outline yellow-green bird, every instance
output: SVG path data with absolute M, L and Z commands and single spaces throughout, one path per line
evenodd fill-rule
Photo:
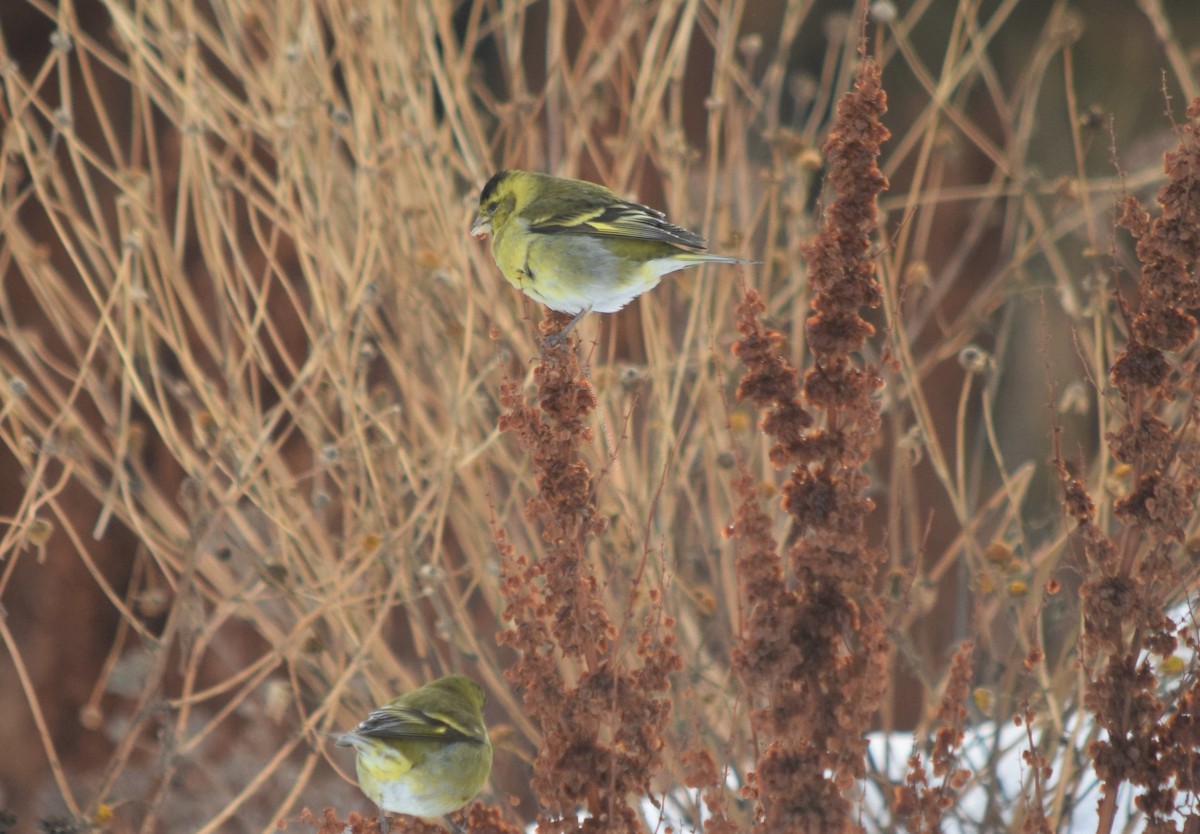
M 502 273 L 515 288 L 552 309 L 575 316 L 568 329 L 589 311 L 613 312 L 657 285 L 665 274 L 704 263 L 747 263 L 737 258 L 707 253 L 704 237 L 669 223 L 662 212 L 621 198 L 603 185 L 520 170 L 502 170 L 490 178 L 481 191 L 479 210 L 470 230 L 477 239 L 491 234 L 491 252 Z
M 340 736 L 336 744 L 356 748 L 356 768 L 361 790 L 384 811 L 435 819 L 464 807 L 487 781 L 492 761 L 492 746 L 482 715 L 486 695 L 478 684 L 464 675 L 450 675 L 434 681 L 373 710 L 355 729 Z M 381 813 L 383 828 L 387 832 L 387 813 Z

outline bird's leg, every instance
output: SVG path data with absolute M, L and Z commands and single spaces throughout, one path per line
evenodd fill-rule
M 379 809 L 379 814 L 378 818 L 381 834 L 389 834 L 390 824 L 390 814 L 381 806 Z
M 580 320 L 592 310 L 590 306 L 580 310 L 559 333 L 548 336 L 545 340 L 545 346 L 550 347 L 557 347 L 561 345 Z

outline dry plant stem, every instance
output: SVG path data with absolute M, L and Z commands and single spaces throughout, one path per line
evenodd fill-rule
M 14 639 L 5 622 L 4 617 L 0 616 L 0 641 L 11 654 L 17 675 L 31 711 L 56 783 L 72 816 L 76 819 L 80 817 L 79 806 L 75 799 L 56 751 L 52 736 L 43 714 L 35 691 L 27 673 Z
M 955 653 L 936 716 L 937 728 L 933 749 L 930 754 L 934 777 L 940 778 L 940 784 L 932 785 L 919 753 L 914 752 L 909 760 L 909 769 L 904 785 L 895 789 L 894 804 L 894 817 L 910 831 L 933 834 L 941 830 L 941 818 L 954 804 L 955 797 L 970 777 L 970 772 L 956 766 L 968 716 L 966 704 L 973 675 L 974 644 L 969 641 L 962 644 Z
M 1031 780 L 1034 790 L 1033 806 L 1026 808 L 1026 817 L 1022 825 L 1022 832 L 1029 834 L 1052 834 L 1052 830 L 1045 813 L 1044 785 L 1050 774 L 1049 764 L 1045 755 L 1040 752 L 1034 740 L 1033 727 L 1036 715 L 1032 709 L 1026 708 L 1022 717 L 1028 747 L 1022 753 L 1022 758 L 1030 770 Z
M 769 453 L 776 467 L 793 467 L 783 491 L 783 507 L 791 517 L 787 570 L 795 577 L 795 591 L 784 582 L 785 569 L 747 478 L 735 484 L 743 499 L 732 532 L 744 545 L 738 557 L 739 578 L 749 614 L 734 663 L 755 705 L 750 721 L 766 746 L 747 787 L 759 803 L 758 822 L 763 832 L 830 832 L 858 830 L 846 793 L 865 773 L 865 734 L 883 695 L 890 644 L 883 627 L 883 607 L 874 585 L 882 554 L 867 543 L 863 520 L 875 505 L 862 494 L 870 482 L 863 471 L 880 424 L 875 395 L 882 383 L 876 368 L 860 368 L 855 357 L 874 330 L 859 314 L 882 301 L 869 251 L 876 228 L 876 199 L 888 183 L 875 163 L 888 132 L 879 121 L 887 105 L 878 67 L 866 59 L 854 89 L 839 102 L 835 124 L 824 149 L 829 166 L 828 181 L 836 195 L 818 237 L 804 247 L 814 296 L 805 334 L 814 360 L 802 379 L 783 357 L 782 337 L 758 322 L 764 307 L 756 292 L 749 291 L 739 309 L 737 354 L 747 369 L 736 394 L 766 411 L 761 428 L 777 440 Z
M 1189 311 L 1200 307 L 1200 286 L 1193 267 L 1200 258 L 1200 104 L 1197 98 L 1187 110 L 1187 122 L 1178 128 L 1179 147 L 1164 157 L 1168 181 L 1158 193 L 1160 215 L 1153 220 L 1132 196 L 1121 201 L 1119 221 L 1134 237 L 1141 269 L 1136 298 L 1129 301 L 1129 340 L 1111 368 L 1110 379 L 1125 405 L 1125 420 L 1108 437 L 1114 459 L 1131 469 L 1129 492 L 1114 502 L 1114 516 L 1124 527 L 1111 535 L 1096 525 L 1096 507 L 1082 484 L 1071 476 L 1060 457 L 1058 467 L 1065 492 L 1065 512 L 1076 521 L 1076 535 L 1088 568 L 1081 592 L 1084 628 L 1080 648 L 1089 674 L 1084 701 L 1108 737 L 1091 743 L 1088 750 L 1102 785 L 1098 832 L 1108 834 L 1116 823 L 1118 790 L 1126 782 L 1143 790 L 1136 803 L 1147 816 L 1147 831 L 1173 831 L 1177 789 L 1193 790 L 1194 755 L 1178 756 L 1179 744 L 1194 741 L 1170 708 L 1158 695 L 1159 682 L 1147 655 L 1170 656 L 1176 648 L 1175 624 L 1164 614 L 1181 581 L 1174 561 L 1200 492 L 1200 446 L 1194 434 L 1195 398 L 1200 389 L 1195 358 L 1196 321 Z
M 503 385 L 500 429 L 515 433 L 531 458 L 539 492 L 525 506 L 530 521 L 540 528 L 545 550 L 537 562 L 520 555 L 502 534 L 498 537 L 502 560 L 502 590 L 507 601 L 503 617 L 513 627 L 500 633 L 500 642 L 518 651 L 518 658 L 505 675 L 524 692 L 525 710 L 540 728 L 543 742 L 534 766 L 532 786 L 540 804 L 539 831 L 640 831 L 639 813 L 629 799 L 649 794 L 651 777 L 659 768 L 670 701 L 662 696 L 668 687 L 668 675 L 680 667 L 670 619 L 664 616 L 658 590 L 649 590 L 650 608 L 644 615 L 635 646 L 638 665 L 629 664 L 622 635 L 605 610 L 588 544 L 607 530 L 607 520 L 597 512 L 595 484 L 587 463 L 578 457 L 592 434 L 585 422 L 595 401 L 579 365 L 576 337 L 547 341 L 535 371 L 536 405 L 528 404 L 515 381 Z M 543 338 L 561 332 L 568 317 L 551 313 L 541 323 Z M 583 807 L 591 817 L 581 824 L 576 819 L 576 809 Z

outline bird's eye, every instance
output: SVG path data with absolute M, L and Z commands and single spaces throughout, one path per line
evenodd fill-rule
M 483 207 L 483 212 L 489 215 L 493 215 L 495 211 L 498 205 L 499 204 L 495 202 L 491 202 Z

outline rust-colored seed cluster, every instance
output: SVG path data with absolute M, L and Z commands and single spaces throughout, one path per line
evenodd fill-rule
M 507 383 L 502 391 L 501 429 L 514 432 L 531 456 L 539 491 L 527 504 L 526 514 L 541 527 L 546 550 L 538 561 L 518 554 L 501 533 L 502 591 L 507 601 L 503 618 L 513 627 L 500 633 L 500 641 L 518 651 L 518 661 L 505 673 L 523 692 L 526 712 L 540 727 L 544 738 L 534 769 L 532 787 L 540 803 L 539 831 L 641 831 L 638 811 L 626 799 L 647 794 L 664 745 L 663 731 L 670 709 L 668 676 L 680 667 L 669 618 L 663 616 L 658 593 L 650 592 L 651 609 L 637 635 L 637 668 L 629 668 L 616 650 L 617 630 L 603 606 L 595 571 L 587 556 L 587 541 L 605 531 L 607 521 L 597 513 L 591 471 L 576 455 L 591 434 L 585 422 L 593 402 L 571 341 L 549 341 L 535 375 L 537 406 L 527 404 L 516 383 Z M 561 332 L 568 318 L 554 313 L 541 322 L 544 337 Z M 585 809 L 591 817 L 578 823 L 575 810 Z
M 1171 407 L 1181 393 L 1193 398 L 1199 386 L 1194 364 L 1177 364 L 1169 354 L 1185 351 L 1196 339 L 1196 320 L 1190 312 L 1200 306 L 1200 285 L 1194 268 L 1200 257 L 1200 160 L 1200 98 L 1188 108 L 1188 123 L 1179 128 L 1180 147 L 1166 155 L 1167 184 L 1158 192 L 1159 216 L 1153 220 L 1132 196 L 1120 203 L 1120 223 L 1135 236 L 1141 270 L 1127 344 L 1114 363 L 1109 376 L 1126 406 L 1125 422 L 1108 436 L 1114 458 L 1131 469 L 1130 489 L 1114 502 L 1114 513 L 1124 529 L 1111 535 L 1097 526 L 1094 501 L 1061 461 L 1057 465 L 1066 494 L 1065 510 L 1077 522 L 1076 539 L 1088 563 L 1082 593 L 1084 632 L 1081 645 L 1090 675 L 1085 702 L 1108 737 L 1092 744 L 1089 751 L 1103 784 L 1100 830 L 1111 830 L 1119 786 L 1126 781 L 1143 789 L 1137 805 L 1147 814 L 1147 831 L 1172 830 L 1176 790 L 1194 791 L 1200 767 L 1193 713 L 1177 712 L 1166 721 L 1167 708 L 1157 693 L 1160 683 L 1144 652 L 1168 657 L 1178 646 L 1173 624 L 1163 611 L 1180 583 L 1174 563 L 1200 488 L 1200 445 L 1188 425 L 1197 419 Z M 1171 701 L 1189 707 L 1195 703 L 1194 689 Z
M 804 248 L 815 295 L 806 331 L 814 362 L 802 379 L 782 355 L 782 337 L 760 324 L 763 302 L 752 290 L 739 307 L 737 354 L 746 368 L 737 396 L 766 411 L 761 428 L 776 439 L 769 455 L 776 467 L 793 467 L 783 491 L 783 505 L 794 523 L 787 567 L 797 581 L 794 591 L 785 585 L 785 567 L 748 477 L 734 483 L 743 501 L 731 530 L 741 543 L 736 566 L 748 607 L 744 641 L 734 658 L 740 675 L 755 704 L 751 721 L 768 746 L 758 761 L 747 792 L 758 800 L 761 831 L 851 831 L 857 827 L 845 791 L 864 774 L 865 733 L 883 694 L 888 643 L 882 624 L 882 607 L 873 587 L 881 554 L 868 544 L 863 523 L 874 504 L 862 495 L 869 481 L 860 468 L 869 456 L 879 424 L 878 405 L 872 397 L 882 384 L 876 369 L 861 367 L 854 355 L 874 332 L 860 310 L 880 303 L 880 291 L 868 253 L 876 223 L 876 199 L 888 183 L 875 163 L 888 132 L 879 121 L 886 104 L 878 67 L 866 61 L 854 91 L 843 97 L 825 152 L 836 199 L 817 238 Z
M 963 741 L 968 712 L 965 705 L 969 696 L 973 673 L 974 644 L 969 641 L 962 644 L 954 655 L 949 676 L 937 713 L 938 727 L 930 759 L 933 766 L 933 777 L 941 781 L 931 785 L 929 775 L 918 752 L 914 752 L 908 760 L 909 770 L 904 785 L 895 789 L 894 810 L 897 819 L 903 821 L 910 832 L 939 831 L 941 818 L 953 805 L 957 794 L 971 776 L 968 770 L 957 767 L 959 749 Z

